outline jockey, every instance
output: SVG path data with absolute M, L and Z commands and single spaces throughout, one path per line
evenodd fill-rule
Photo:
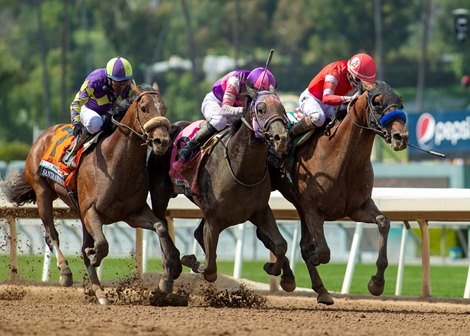
M 104 116 L 112 106 L 133 95 L 131 88 L 131 83 L 135 84 L 133 77 L 132 67 L 128 60 L 119 56 L 109 60 L 105 68 L 96 69 L 87 76 L 79 91 L 71 104 L 71 119 L 73 126 L 73 135 L 77 138 L 73 150 L 64 158 L 64 162 L 69 165 L 74 162 L 74 158 L 78 150 L 90 136 L 102 130 L 104 121 Z
M 326 119 L 333 116 L 335 107 L 344 103 L 348 103 L 360 94 L 349 95 L 357 88 L 360 81 L 371 82 L 375 82 L 376 72 L 376 65 L 374 59 L 370 56 L 361 52 L 351 57 L 348 61 L 342 60 L 331 63 L 324 67 L 311 81 L 307 89 L 299 96 L 299 107 L 305 117 L 295 124 L 290 131 L 290 136 L 292 137 L 324 125 Z
M 246 86 L 262 91 L 277 88 L 277 83 L 275 77 L 269 70 L 260 67 L 251 71 L 247 70 L 237 70 L 230 72 L 215 82 L 211 92 L 207 93 L 202 103 L 201 110 L 204 117 L 207 121 L 202 125 L 200 129 L 195 135 L 186 145 L 178 151 L 179 156 L 182 161 L 188 161 L 192 156 L 212 135 L 230 125 L 242 117 L 243 111 L 243 98 L 242 94 L 246 92 Z

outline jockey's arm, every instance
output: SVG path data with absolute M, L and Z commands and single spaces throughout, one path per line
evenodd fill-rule
M 354 96 L 347 96 L 335 95 L 335 91 L 338 84 L 338 80 L 336 76 L 329 74 L 325 76 L 323 91 L 322 102 L 328 105 L 333 106 L 337 106 L 341 104 L 346 103 L 352 100 Z
M 227 116 L 233 116 L 240 115 L 243 111 L 243 107 L 234 107 L 237 95 L 241 92 L 239 78 L 235 76 L 232 77 L 227 80 L 227 86 L 223 97 L 222 104 L 222 108 L 220 114 Z
M 79 91 L 76 95 L 72 103 L 71 104 L 71 120 L 74 125 L 80 122 L 80 113 L 81 107 L 87 103 L 89 101 L 90 97 L 89 93 L 87 89 L 88 83 L 88 81 L 85 81 Z

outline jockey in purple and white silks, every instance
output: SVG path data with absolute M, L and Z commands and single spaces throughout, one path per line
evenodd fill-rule
M 182 161 L 188 161 L 201 146 L 207 140 L 218 131 L 220 131 L 242 117 L 243 111 L 243 99 L 242 94 L 246 92 L 246 86 L 259 90 L 269 90 L 270 87 L 277 88 L 277 83 L 275 77 L 270 71 L 264 68 L 257 68 L 251 71 L 247 70 L 237 70 L 230 72 L 219 79 L 213 84 L 212 91 L 206 94 L 201 106 L 201 111 L 206 121 L 195 135 L 193 139 L 188 142 L 185 147 L 181 148 L 178 152 L 179 156 Z

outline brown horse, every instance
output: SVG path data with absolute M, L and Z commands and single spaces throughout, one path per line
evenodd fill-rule
M 267 273 L 274 275 L 282 275 L 281 286 L 288 291 L 295 290 L 295 279 L 286 257 L 287 243 L 281 235 L 277 226 L 271 209 L 268 204 L 271 188 L 268 172 L 267 156 L 270 145 L 278 152 L 284 152 L 288 149 L 289 139 L 286 124 L 286 114 L 278 96 L 275 92 L 249 90 L 242 120 L 232 126 L 230 134 L 226 132 L 213 148 L 211 154 L 203 157 L 197 178 L 200 194 L 196 197 L 191 198 L 202 210 L 204 218 L 196 230 L 194 236 L 205 252 L 205 262 L 201 266 L 194 255 L 182 257 L 182 263 L 196 272 L 201 273 L 207 281 L 215 281 L 217 276 L 216 253 L 219 235 L 225 228 L 250 220 L 257 228 L 257 236 L 277 258 L 276 263 L 267 263 L 264 268 Z M 168 172 L 170 154 L 165 157 L 154 157 L 150 159 L 149 170 L 151 177 L 151 189 L 152 207 L 157 217 L 163 217 L 170 198 L 176 196 L 169 173 L 165 177 L 162 171 Z
M 370 158 L 375 135 L 378 134 L 388 142 L 393 150 L 398 151 L 407 148 L 408 132 L 405 123 L 406 117 L 402 110 L 402 100 L 389 85 L 383 82 L 378 82 L 368 86 L 358 99 L 350 103 L 345 118 L 331 128 L 327 127 L 326 134 L 315 134 L 297 149 L 292 177 L 294 187 L 280 170 L 270 168 L 273 190 L 277 189 L 297 208 L 301 221 L 301 253 L 309 271 L 313 290 L 318 293 L 317 302 L 327 304 L 333 304 L 333 299 L 324 286 L 315 266 L 323 263 L 328 263 L 330 259 L 330 251 L 324 236 L 323 226 L 325 220 L 332 221 L 347 217 L 357 222 L 377 223 L 380 234 L 380 243 L 376 275 L 372 276 L 368 286 L 369 292 L 374 295 L 381 295 L 384 288 L 384 271 L 388 265 L 387 256 L 387 239 L 391 221 L 376 206 L 371 197 L 374 179 Z
M 132 89 L 137 95 L 128 108 L 117 128 L 110 136 L 99 141 L 93 151 L 85 152 L 77 172 L 77 187 L 78 209 L 68 195 L 68 190 L 64 187 L 36 174 L 40 162 L 50 145 L 56 130 L 60 125 L 49 127 L 34 143 L 27 157 L 24 173 L 7 182 L 4 187 L 6 195 L 10 201 L 19 204 L 27 202 L 37 202 L 38 210 L 45 229 L 45 238 L 49 248 L 57 255 L 57 265 L 60 271 L 60 283 L 65 287 L 73 284 L 72 274 L 66 260 L 59 247 L 59 237 L 53 221 L 53 200 L 59 198 L 79 213 L 83 229 L 82 255 L 89 275 L 93 290 L 100 303 L 107 303 L 106 299 L 95 269 L 108 254 L 108 244 L 102 230 L 102 225 L 122 221 L 127 222 L 131 227 L 153 230 L 158 234 L 161 245 L 165 273 L 159 285 L 161 290 L 168 292 L 172 291 L 173 280 L 177 278 L 182 270 L 178 251 L 169 235 L 166 223 L 153 214 L 146 201 L 148 193 L 148 176 L 146 164 L 147 143 L 155 155 L 164 154 L 170 145 L 169 129 L 170 124 L 166 116 L 167 109 L 158 91 L 147 91 L 133 85 Z

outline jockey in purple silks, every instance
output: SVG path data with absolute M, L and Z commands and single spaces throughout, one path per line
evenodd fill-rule
M 271 88 L 275 89 L 278 86 L 274 75 L 268 70 L 264 68 L 257 68 L 251 71 L 247 70 L 237 70 L 230 72 L 215 82 L 211 92 L 207 93 L 202 103 L 201 110 L 204 117 L 207 121 L 201 127 L 192 140 L 187 143 L 185 147 L 181 148 L 177 153 L 182 161 L 188 161 L 211 136 L 242 117 L 243 111 L 243 99 L 242 95 L 246 90 L 246 86 L 259 90 L 268 90 Z
M 74 158 L 78 150 L 90 136 L 102 130 L 104 122 L 104 117 L 111 107 L 132 96 L 131 83 L 135 84 L 133 77 L 132 67 L 127 59 L 120 57 L 116 57 L 108 61 L 106 68 L 97 69 L 91 72 L 86 78 L 79 91 L 76 95 L 71 105 L 71 119 L 73 126 L 73 135 L 77 137 L 73 150 L 64 158 L 64 162 L 69 165 L 75 161 Z

